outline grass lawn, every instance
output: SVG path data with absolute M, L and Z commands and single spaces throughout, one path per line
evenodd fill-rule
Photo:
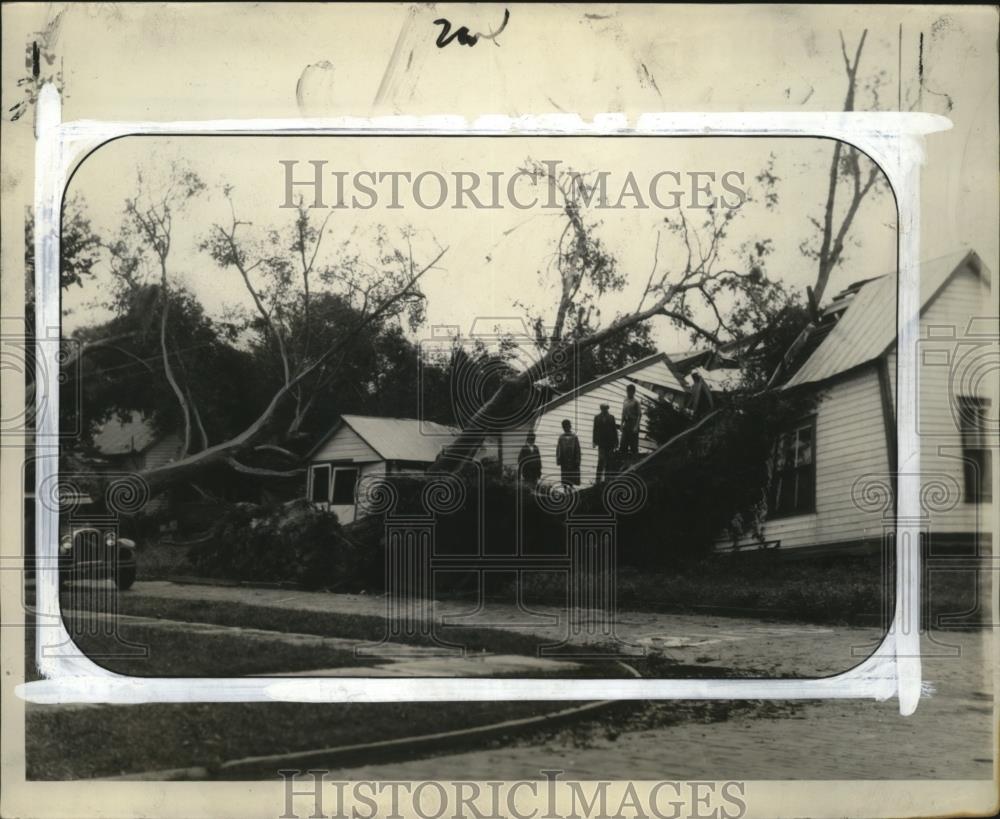
M 113 624 L 108 620 L 90 621 L 84 613 L 71 613 L 65 620 L 70 635 L 81 650 L 98 664 L 112 671 L 133 676 L 214 676 L 223 677 L 301 671 L 313 669 L 374 665 L 377 659 L 356 656 L 349 648 L 332 647 L 318 642 L 314 644 L 292 644 L 277 633 L 271 638 L 260 634 L 214 633 L 164 628 L 128 622 Z M 33 643 L 35 633 L 31 631 L 28 638 Z M 107 633 L 114 624 L 114 633 Z
M 717 613 L 834 625 L 849 624 L 867 625 L 888 624 L 894 601 L 894 575 L 885 577 L 881 557 L 852 556 L 791 560 L 775 554 L 750 553 L 735 555 L 723 554 L 680 566 L 671 571 L 643 571 L 623 566 L 617 578 L 617 603 L 622 609 L 694 612 L 708 608 Z M 950 627 L 980 627 L 988 623 L 989 573 L 965 569 L 932 572 L 921 590 L 927 605 L 925 621 L 937 625 L 941 618 L 948 618 Z M 565 579 L 559 576 L 536 573 L 528 575 L 523 591 L 526 602 L 557 602 L 565 599 Z
M 337 612 L 304 611 L 224 601 L 203 601 L 192 607 L 190 603 L 126 593 L 117 596 L 117 610 L 120 614 L 268 630 L 342 638 L 375 643 L 385 637 L 386 621 L 382 616 L 348 614 Z M 444 639 L 459 642 L 469 651 L 536 656 L 538 648 L 548 641 L 534 636 L 499 629 L 443 626 L 438 630 Z M 67 608 L 107 611 L 106 603 L 113 598 L 102 592 L 92 596 L 77 593 L 73 598 L 62 597 Z M 430 638 L 416 633 L 409 635 L 394 636 L 392 640 L 417 645 L 434 645 Z

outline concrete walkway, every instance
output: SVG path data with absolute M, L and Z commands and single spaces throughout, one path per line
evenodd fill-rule
M 780 622 L 763 622 L 749 619 L 656 612 L 621 611 L 615 621 L 615 632 L 629 653 L 641 653 L 641 649 L 659 653 L 686 664 L 695 663 L 743 671 L 751 676 L 827 676 L 849 669 L 869 655 L 881 639 L 881 630 L 873 627 L 838 627 Z M 199 603 L 230 602 L 260 607 L 386 617 L 386 598 L 379 596 L 338 594 L 242 587 L 176 584 L 164 581 L 137 582 L 128 594 L 147 598 L 190 602 L 192 612 L 196 617 Z M 544 606 L 518 607 L 513 605 L 490 602 L 478 611 L 473 602 L 448 601 L 435 604 L 432 615 L 450 626 L 491 627 L 539 636 L 556 641 L 568 635 L 564 609 Z M 573 642 L 586 642 L 580 635 Z

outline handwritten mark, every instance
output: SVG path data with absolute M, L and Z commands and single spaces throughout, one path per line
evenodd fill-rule
M 433 21 L 435 25 L 440 25 L 442 29 L 435 40 L 437 48 L 444 48 L 457 38 L 459 45 L 474 47 L 480 39 L 493 41 L 506 27 L 510 17 L 510 11 L 505 8 L 503 21 L 497 30 L 486 33 L 478 32 L 472 35 L 464 25 L 451 34 L 451 22 L 445 18 L 439 18 Z M 496 46 L 500 44 L 495 41 Z

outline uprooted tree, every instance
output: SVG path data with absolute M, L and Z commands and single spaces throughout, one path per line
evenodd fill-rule
M 766 276 L 766 261 L 772 249 L 770 240 L 737 243 L 734 248 L 730 229 L 753 197 L 749 195 L 733 208 L 717 203 L 705 209 L 703 221 L 694 224 L 682 210 L 663 221 L 652 242 L 652 261 L 637 307 L 602 325 L 597 300 L 607 292 L 620 291 L 628 277 L 617 268 L 616 260 L 595 235 L 597 226 L 586 219 L 583 204 L 594 196 L 586 175 L 567 170 L 552 180 L 562 197 L 563 226 L 556 241 L 555 263 L 551 267 L 556 276 L 556 302 L 553 325 L 547 330 L 540 314 L 529 313 L 537 341 L 537 358 L 519 371 L 510 373 L 467 422 L 458 438 L 442 452 L 434 466 L 436 470 L 459 471 L 479 447 L 487 430 L 495 428 L 503 408 L 520 401 L 520 397 L 542 379 L 571 368 L 585 353 L 640 329 L 654 317 L 664 317 L 693 336 L 719 345 L 723 338 L 737 338 L 790 299 L 782 285 Z M 676 253 L 661 253 L 661 242 L 666 238 L 676 246 Z M 774 177 L 762 173 L 757 180 L 766 189 Z M 765 206 L 773 201 L 765 191 Z
M 238 329 L 257 331 L 259 343 L 271 351 L 282 373 L 276 387 L 262 400 L 262 407 L 240 431 L 213 442 L 208 434 L 189 367 L 184 362 L 170 327 L 185 293 L 178 283 L 172 252 L 174 219 L 205 187 L 199 178 L 187 168 L 175 165 L 164 182 L 156 187 L 139 176 L 136 195 L 126 202 L 123 222 L 116 238 L 105 245 L 121 304 L 144 293 L 158 327 L 158 356 L 150 363 L 166 380 L 181 422 L 184 444 L 178 460 L 138 473 L 153 495 L 180 483 L 194 484 L 207 470 L 223 468 L 262 478 L 289 478 L 301 473 L 300 457 L 284 445 L 298 431 L 311 406 L 310 396 L 332 379 L 366 329 L 396 320 L 419 321 L 423 305 L 422 278 L 437 265 L 448 249 L 436 248 L 429 263 L 416 260 L 412 231 L 403 232 L 403 248 L 392 246 L 384 231 L 379 230 L 374 259 L 353 249 L 351 237 L 341 243 L 339 258 L 324 262 L 320 251 L 330 232 L 327 220 L 315 225 L 307 208 L 298 207 L 287 230 L 257 230 L 248 222 L 239 220 L 230 187 L 223 191 L 231 206 L 231 219 L 213 226 L 201 246 L 220 268 L 238 274 L 255 307 L 255 317 L 244 320 Z M 317 309 L 335 299 L 351 308 L 338 313 L 348 323 L 329 333 L 330 313 Z

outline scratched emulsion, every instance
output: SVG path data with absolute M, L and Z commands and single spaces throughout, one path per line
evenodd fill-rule
M 328 60 L 323 60 L 306 66 L 298 80 L 295 93 L 299 112 L 304 116 L 319 116 L 333 108 L 336 103 L 336 72 L 333 64 Z

